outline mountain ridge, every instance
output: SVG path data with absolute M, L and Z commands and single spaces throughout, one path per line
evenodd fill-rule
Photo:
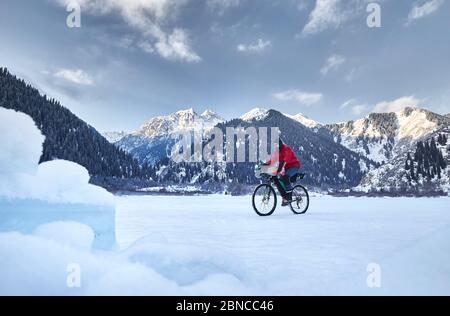
M 413 108 L 409 107 L 397 112 L 383 113 L 372 113 L 361 119 L 342 123 L 328 124 L 323 127 L 322 133 L 329 134 L 335 141 L 340 143 L 350 149 L 365 155 L 371 159 L 381 163 L 389 161 L 391 158 L 405 150 L 405 146 L 435 131 L 441 127 L 450 124 L 450 119 L 443 116 L 422 108 Z
M 397 112 L 385 113 L 372 113 L 363 118 L 346 122 L 323 125 L 313 120 L 305 123 L 306 116 L 285 114 L 275 110 L 269 110 L 262 108 L 255 108 L 239 117 L 219 123 L 216 127 L 268 127 L 276 126 L 282 128 L 282 136 L 288 144 L 296 148 L 298 155 L 307 162 L 303 167 L 306 172 L 312 174 L 314 178 L 309 180 L 310 185 L 326 187 L 350 188 L 349 183 L 358 187 L 361 183 L 356 183 L 358 178 L 369 185 L 379 185 L 374 182 L 363 180 L 367 178 L 366 172 L 377 176 L 376 170 L 393 161 L 397 158 L 401 160 L 402 155 L 414 149 L 418 141 L 427 137 L 441 128 L 449 125 L 450 119 L 426 109 L 409 107 Z M 116 145 L 128 151 L 142 163 L 154 164 L 165 170 L 162 174 L 166 174 L 174 181 L 181 181 L 179 174 L 184 174 L 189 166 L 178 167 L 167 162 L 175 142 L 168 134 L 148 138 L 144 136 L 129 135 Z M 233 176 L 246 183 L 254 181 L 250 165 L 244 165 L 223 168 L 219 166 L 213 167 L 197 166 L 195 171 L 188 171 L 191 175 L 197 173 L 191 180 L 213 178 L 220 179 L 226 179 Z M 328 173 L 328 177 L 320 178 L 311 167 L 317 158 L 326 162 L 338 171 L 340 167 L 331 159 L 335 154 L 326 149 L 331 148 L 340 153 L 338 160 L 344 156 L 353 161 L 352 169 L 356 170 L 355 174 L 347 175 L 344 172 L 341 176 L 354 178 L 348 182 L 337 180 L 338 175 L 327 169 L 327 165 L 319 166 Z M 315 152 L 317 148 L 329 153 L 319 158 L 315 157 Z M 301 151 L 298 142 L 299 138 L 303 143 L 311 145 Z M 352 153 L 344 153 L 341 147 Z M 179 171 L 170 173 L 171 168 Z M 375 187 L 368 191 L 377 191 Z M 347 157 L 355 157 L 351 155 L 356 155 L 357 159 Z M 159 181 L 164 181 L 162 176 Z M 192 111 L 187 112 L 193 115 Z
M 186 163 L 176 164 L 171 161 L 170 156 L 178 133 L 197 131 L 207 131 L 215 127 L 223 129 L 229 127 L 239 128 L 252 127 L 279 127 L 282 137 L 293 149 L 303 162 L 303 171 L 309 175 L 303 183 L 323 189 L 338 190 L 358 189 L 362 192 L 383 192 L 391 190 L 395 192 L 450 192 L 450 148 L 447 144 L 450 136 L 450 118 L 422 108 L 407 108 L 393 113 L 372 113 L 364 118 L 347 122 L 323 125 L 301 114 L 291 115 L 272 110 L 257 108 L 245 113 L 242 117 L 226 121 L 213 111 L 207 109 L 199 115 L 192 109 L 183 110 L 164 116 L 158 116 L 147 121 L 134 133 L 105 133 L 109 141 L 88 124 L 77 117 L 55 100 L 41 95 L 37 90 L 11 74 L 5 68 L 0 68 L 0 106 L 22 112 L 31 116 L 46 137 L 41 162 L 57 159 L 69 160 L 86 167 L 93 178 L 104 177 L 123 180 L 117 188 L 141 186 L 151 183 L 167 183 L 218 186 L 231 184 L 236 185 L 252 185 L 258 182 L 253 173 L 254 163 Z M 203 138 L 204 146 L 209 139 Z
M 376 192 L 412 192 L 418 194 L 422 194 L 427 191 L 438 192 L 445 194 L 450 194 L 450 147 L 449 143 L 450 133 L 450 126 L 446 126 L 429 135 L 425 136 L 418 140 L 415 146 L 409 148 L 379 168 L 372 170 L 365 175 L 360 184 L 353 190 L 367 193 Z
M 216 127 L 225 132 L 228 127 L 233 127 L 235 130 L 254 126 L 259 134 L 259 127 L 279 127 L 283 138 L 294 150 L 303 162 L 303 171 L 310 175 L 304 182 L 316 187 L 341 189 L 350 188 L 357 185 L 367 170 L 373 169 L 377 165 L 368 159 L 321 135 L 297 121 L 276 110 L 258 110 L 242 117 L 219 123 Z M 246 162 L 240 163 L 229 163 L 223 164 L 219 162 L 214 164 L 200 163 L 173 163 L 169 157 L 175 142 L 171 135 L 159 136 L 149 138 L 135 135 L 130 135 L 115 145 L 127 150 L 142 163 L 149 163 L 156 169 L 156 181 L 164 182 L 192 184 L 209 183 L 225 183 L 256 184 L 259 180 L 255 178 L 254 171 L 255 162 L 251 163 L 248 159 L 249 152 L 247 150 Z M 241 146 L 240 142 L 234 146 Z M 238 147 L 234 147 L 236 153 Z M 205 138 L 203 145 L 207 142 Z
M 137 131 L 133 133 L 135 135 L 148 137 L 146 138 L 158 137 L 170 134 L 181 133 L 192 130 L 198 130 L 202 129 L 205 130 L 210 129 L 224 120 L 211 110 L 207 110 L 200 115 L 195 112 L 193 108 L 181 110 L 171 114 L 163 116 L 159 116 L 152 118 L 141 126 Z

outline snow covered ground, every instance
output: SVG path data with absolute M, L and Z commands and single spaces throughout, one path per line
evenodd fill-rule
M 0 196 L 0 295 L 260 295 L 365 294 L 369 295 L 392 294 L 450 294 L 450 199 L 364 198 L 336 198 L 314 195 L 309 213 L 303 216 L 295 216 L 287 209 L 279 209 L 273 217 L 259 218 L 252 210 L 250 197 L 210 196 L 131 196 L 115 197 L 103 189 L 89 184 L 89 174 L 85 168 L 67 161 L 54 161 L 38 164 L 44 139 L 32 120 L 24 114 L 0 108 Z M 11 129 L 9 122 L 15 122 L 17 129 Z
M 99 294 L 252 295 L 297 295 L 360 294 L 364 295 L 399 294 L 450 294 L 450 199 L 366 198 L 352 198 L 314 197 L 308 215 L 294 216 L 289 209 L 279 208 L 271 218 L 258 218 L 251 208 L 250 197 L 215 196 L 182 197 L 160 196 L 130 196 L 116 197 L 116 218 L 115 222 L 117 246 L 114 250 L 103 251 L 92 249 L 95 237 L 88 226 L 71 222 L 59 222 L 42 225 L 32 233 L 0 232 L 0 294 L 79 295 Z M 74 264 L 80 268 L 81 287 L 68 287 L 67 279 Z M 371 289 L 368 285 L 381 285 Z
M 164 273 L 163 262 L 174 266 L 185 265 L 198 273 L 181 274 L 178 281 L 190 282 L 201 279 L 214 272 L 231 275 L 253 290 L 252 294 L 293 294 L 297 295 L 314 294 L 450 294 L 450 199 L 409 199 L 405 198 L 389 199 L 317 197 L 313 199 L 310 211 L 306 216 L 293 216 L 289 209 L 278 209 L 271 218 L 259 218 L 252 213 L 249 197 L 230 197 L 218 196 L 173 198 L 174 197 L 127 197 L 118 199 L 117 216 L 117 238 L 120 249 L 125 249 L 138 239 L 147 235 L 147 242 L 156 244 L 157 250 L 152 255 Z M 381 288 L 369 288 L 366 281 L 369 275 L 367 268 L 373 262 L 381 267 Z M 173 255 L 178 253 L 175 249 L 184 249 L 181 259 Z

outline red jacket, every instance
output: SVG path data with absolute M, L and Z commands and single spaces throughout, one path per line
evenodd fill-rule
M 268 162 L 268 164 L 272 164 L 277 162 L 279 161 L 283 161 L 284 163 L 284 167 L 282 167 L 286 170 L 292 168 L 300 168 L 301 164 L 299 160 L 295 155 L 293 151 L 288 145 L 284 144 L 283 144 L 281 149 L 279 153 L 274 153 L 271 158 Z

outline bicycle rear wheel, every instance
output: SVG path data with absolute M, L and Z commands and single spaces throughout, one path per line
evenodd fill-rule
M 252 201 L 253 207 L 256 213 L 261 216 L 269 216 L 273 214 L 276 208 L 277 204 L 277 198 L 276 193 L 273 187 L 267 184 L 263 184 L 258 186 L 255 190 L 253 194 Z
M 300 215 L 306 213 L 309 207 L 309 195 L 307 189 L 300 185 L 298 185 L 294 187 L 292 194 L 292 202 L 290 203 L 290 207 L 292 211 L 296 214 Z

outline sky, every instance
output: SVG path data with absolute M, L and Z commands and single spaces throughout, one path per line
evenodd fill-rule
M 424 107 L 441 114 L 450 113 L 450 1 L 442 0 L 315 0 L 4 0 L 0 0 L 0 65 L 39 89 L 42 93 L 55 98 L 77 115 L 101 131 L 135 130 L 150 118 L 193 107 L 199 114 L 209 108 L 226 119 L 238 117 L 256 107 L 275 109 L 290 114 L 302 113 L 322 123 L 339 122 L 361 118 L 372 112 L 396 111 L 406 106 Z M 81 27 L 68 27 L 76 22 L 79 7 Z M 368 27 L 368 16 L 372 22 L 380 22 L 380 27 Z

